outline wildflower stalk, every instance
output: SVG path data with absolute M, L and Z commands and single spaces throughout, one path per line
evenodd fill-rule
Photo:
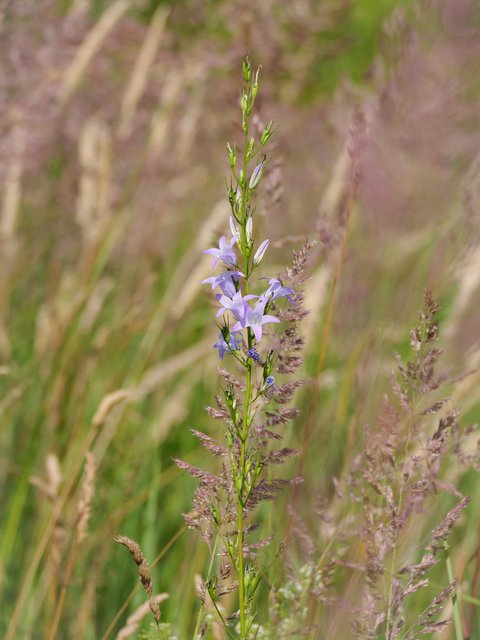
M 221 236 L 218 246 L 203 252 L 213 256 L 212 267 L 223 264 L 223 273 L 207 278 L 202 282 L 221 292 L 215 296 L 220 306 L 215 317 L 222 318 L 218 340 L 214 345 L 221 360 L 227 355 L 240 364 L 242 381 L 224 369 L 218 370 L 226 382 L 223 392 L 224 399 L 217 398 L 217 407 L 207 409 L 213 417 L 226 423 L 224 432 L 226 447 L 197 430 L 192 431 L 210 452 L 225 459 L 218 477 L 177 459 L 177 464 L 200 480 L 194 500 L 194 516 L 185 514 L 186 525 L 198 529 L 210 548 L 216 530 L 224 546 L 217 554 L 216 572 L 203 583 L 199 594 L 204 603 L 208 594 L 229 637 L 247 640 L 253 624 L 252 604 L 254 595 L 261 579 L 261 572 L 251 561 L 257 550 L 270 542 L 270 538 L 252 543 L 247 542 L 246 518 L 259 502 L 273 499 L 289 481 L 260 477 L 269 464 L 280 464 L 297 451 L 286 448 L 272 452 L 266 448 L 272 439 L 282 439 L 270 429 L 296 416 L 295 410 L 285 408 L 262 415 L 262 407 L 273 400 L 284 404 L 289 401 L 296 386 L 292 384 L 277 388 L 272 373 L 274 367 L 281 373 L 293 373 L 302 359 L 287 356 L 288 349 L 299 350 L 303 342 L 294 329 L 273 350 L 265 345 L 263 325 L 281 322 L 280 316 L 293 323 L 274 302 L 281 297 L 298 304 L 293 317 L 302 318 L 301 296 L 277 278 L 270 278 L 268 287 L 258 295 L 252 291 L 261 285 L 261 280 L 250 281 L 270 244 L 268 239 L 258 242 L 254 235 L 254 194 L 262 178 L 266 161 L 256 159 L 271 136 L 273 123 L 268 123 L 257 140 L 250 136 L 250 118 L 259 86 L 258 81 L 259 71 L 253 74 L 248 59 L 243 62 L 244 89 L 241 96 L 243 143 L 241 167 L 238 171 L 236 146 L 227 145 L 232 179 L 227 187 L 231 213 L 230 219 L 231 239 Z M 226 619 L 217 603 L 218 598 L 238 588 L 238 614 Z M 308 248 L 306 247 L 295 258 L 295 265 L 287 276 L 290 280 L 303 269 Z M 226 582 L 232 571 L 236 573 L 238 583 Z M 228 625 L 233 618 L 238 624 L 235 633 Z
M 248 419 L 251 397 L 251 386 L 252 360 L 248 358 L 246 366 L 246 384 L 242 428 L 240 442 L 240 471 L 241 481 L 237 493 L 237 557 L 239 588 L 239 599 L 240 633 L 241 639 L 246 638 L 246 612 L 245 589 L 245 568 L 243 548 L 243 531 L 244 489 L 246 446 L 248 435 Z M 247 177 L 249 137 L 249 119 L 253 103 L 251 92 L 249 63 L 244 64 L 244 75 L 247 86 L 244 94 L 247 98 L 247 107 L 242 100 L 242 123 L 244 131 L 243 154 L 243 166 L 241 178 L 242 195 L 241 200 L 241 249 L 245 279 L 245 292 L 249 293 L 249 271 L 250 267 L 247 246 L 247 209 L 248 187 Z M 252 333 L 249 327 L 247 331 L 248 349 L 252 347 Z

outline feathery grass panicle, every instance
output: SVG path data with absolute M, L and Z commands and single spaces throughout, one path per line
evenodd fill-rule
M 347 482 L 356 499 L 363 503 L 364 523 L 361 528 L 366 554 L 364 603 L 353 626 L 355 636 L 361 638 L 375 637 L 379 632 L 390 640 L 398 638 L 412 638 L 444 628 L 449 622 L 436 619 L 450 596 L 455 594 L 455 584 L 451 583 L 433 599 L 423 613 L 413 620 L 407 614 L 407 599 L 430 585 L 426 577 L 443 559 L 443 549 L 454 525 L 464 511 L 470 500 L 442 478 L 445 463 L 454 459 L 454 434 L 458 429 L 458 410 L 450 406 L 447 398 L 431 399 L 432 394 L 438 395 L 447 376 L 436 367 L 442 351 L 435 344 L 439 336 L 438 312 L 440 307 L 430 291 L 426 290 L 419 324 L 410 333 L 411 358 L 404 364 L 397 354 L 397 374 L 392 376 L 392 397 L 385 398 L 383 409 L 376 426 L 367 425 L 365 432 L 365 457 L 363 465 L 355 469 Z M 426 534 L 427 542 L 422 544 L 420 537 L 424 525 L 423 516 L 442 492 L 461 499 L 432 531 Z M 418 547 L 419 561 L 406 560 L 411 554 L 406 544 L 415 540 Z M 416 520 L 416 534 L 411 525 Z
M 329 500 L 322 498 L 317 510 L 318 533 L 314 534 L 297 513 L 292 516 L 292 533 L 303 552 L 303 564 L 291 564 L 288 581 L 274 587 L 271 602 L 272 627 L 265 625 L 266 637 L 286 637 L 293 631 L 317 637 L 324 632 L 324 617 L 329 611 L 330 627 L 327 638 L 351 634 L 363 640 L 413 638 L 445 629 L 451 621 L 441 617 L 451 601 L 454 611 L 456 636 L 461 639 L 461 606 L 450 561 L 445 564 L 445 546 L 454 526 L 462 516 L 470 500 L 445 477 L 445 469 L 454 463 L 459 452 L 458 441 L 470 435 L 470 430 L 461 430 L 458 423 L 459 411 L 441 394 L 447 375 L 437 368 L 441 352 L 437 345 L 439 333 L 438 313 L 440 308 L 431 292 L 426 290 L 419 324 L 410 333 L 411 358 L 405 363 L 396 355 L 397 373 L 391 376 L 392 392 L 384 401 L 377 423 L 365 426 L 363 454 L 354 457 L 345 476 L 334 480 L 335 492 Z M 457 502 L 442 518 L 437 516 L 437 525 L 429 531 L 429 512 L 433 511 L 442 496 L 445 503 Z M 436 567 L 435 582 L 441 581 L 439 570 L 441 566 L 447 585 L 433 593 L 429 578 Z M 423 610 L 411 611 L 411 603 L 416 599 L 425 603 Z

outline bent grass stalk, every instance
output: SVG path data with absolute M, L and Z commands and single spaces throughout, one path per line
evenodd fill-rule
M 121 616 L 126 610 L 141 587 L 138 583 L 131 591 L 102 636 L 100 640 L 108 640 Z M 151 563 L 152 568 L 156 566 L 161 559 L 176 542 L 187 529 L 188 527 L 184 526 L 176 532 Z
M 211 551 L 210 561 L 207 572 L 207 581 L 211 576 L 215 561 L 215 558 L 220 536 L 217 532 L 212 550 Z M 199 630 L 201 621 L 202 613 L 202 609 L 199 609 L 193 636 L 194 640 L 197 636 L 198 630 Z

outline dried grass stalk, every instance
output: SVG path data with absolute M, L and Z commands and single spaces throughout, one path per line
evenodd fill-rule
M 78 506 L 76 532 L 77 542 L 80 543 L 85 539 L 87 531 L 88 522 L 91 515 L 91 506 L 94 494 L 95 485 L 94 483 L 95 479 L 96 467 L 93 455 L 90 451 L 86 453 L 85 473 L 85 477 Z
M 92 423 L 95 427 L 99 427 L 104 423 L 114 407 L 128 398 L 131 392 L 129 389 L 119 389 L 104 396 L 101 401 L 92 419 Z
M 23 171 L 23 158 L 26 142 L 26 133 L 22 121 L 21 114 L 18 110 L 14 115 L 17 121 L 13 127 L 11 135 L 11 157 L 5 179 L 3 194 L 2 211 L 0 221 L 0 236 L 2 240 L 7 241 L 13 240 L 17 224 L 18 215 L 21 195 L 21 183 Z
M 149 596 L 148 605 L 158 627 L 161 616 L 159 605 L 155 598 L 153 596 L 153 585 L 150 568 L 142 552 L 140 545 L 128 537 L 120 535 L 114 538 L 116 542 L 126 547 L 130 552 L 134 561 L 138 568 L 139 579 L 143 587 Z
M 75 535 L 67 558 L 65 564 L 65 569 L 62 588 L 58 601 L 51 629 L 50 628 L 49 640 L 53 640 L 56 636 L 64 605 L 67 591 L 71 578 L 79 544 L 85 539 L 88 523 L 91 513 L 91 508 L 94 492 L 94 483 L 96 467 L 92 453 L 88 451 L 86 454 L 85 471 L 85 477 L 82 486 L 80 499 L 78 505 L 75 531 Z
M 131 131 L 136 107 L 147 86 L 149 72 L 155 59 L 159 44 L 163 34 L 169 11 L 164 6 L 160 5 L 157 9 L 150 23 L 149 29 L 137 58 L 122 100 L 121 109 L 121 119 L 119 127 L 119 133 L 120 137 L 125 137 L 129 135 Z
M 61 102 L 66 103 L 79 83 L 88 66 L 100 48 L 105 39 L 121 18 L 131 6 L 130 0 L 118 0 L 106 9 L 101 17 L 95 24 L 78 49 L 75 57 L 65 74 L 61 94 Z
M 112 155 L 110 131 L 106 124 L 96 117 L 91 117 L 83 127 L 79 147 L 79 158 L 82 169 L 79 187 L 79 196 L 77 204 L 76 220 L 80 227 L 85 240 L 90 241 L 98 239 L 104 231 L 110 218 L 111 157 Z
M 49 453 L 45 459 L 45 478 L 38 476 L 30 476 L 30 483 L 37 488 L 47 499 L 52 505 L 54 511 L 60 514 L 61 509 L 60 502 L 60 498 L 63 481 L 63 477 L 59 461 L 55 454 Z M 65 548 L 67 536 L 63 520 L 57 516 L 52 534 L 48 557 L 48 564 L 49 572 L 58 579 L 62 558 L 65 552 Z

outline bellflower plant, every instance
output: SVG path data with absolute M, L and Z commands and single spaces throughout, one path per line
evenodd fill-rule
M 284 278 L 292 284 L 299 282 L 309 248 L 307 243 L 300 253 L 294 255 L 294 265 L 280 278 L 274 278 L 256 278 L 256 270 L 266 255 L 270 240 L 256 238 L 254 196 L 269 164 L 263 150 L 272 133 L 273 123 L 268 123 L 257 140 L 250 134 L 250 118 L 259 86 L 259 72 L 253 73 L 249 60 L 243 62 L 244 89 L 241 98 L 243 150 L 240 158 L 234 145 L 227 145 L 231 177 L 227 185 L 231 214 L 229 224 L 232 238 L 221 237 L 217 246 L 203 252 L 213 257 L 212 268 L 222 267 L 221 272 L 203 280 L 215 293 L 219 334 L 214 346 L 221 361 L 229 361 L 241 371 L 240 377 L 223 369 L 218 369 L 225 382 L 223 397 L 217 397 L 217 406 L 208 408 L 210 415 L 224 423 L 224 444 L 194 429 L 194 434 L 209 451 L 223 459 L 222 472 L 217 476 L 177 459 L 177 464 L 199 480 L 191 513 L 184 516 L 188 526 L 198 529 L 210 548 L 211 560 L 209 574 L 198 589 L 202 605 L 195 632 L 196 640 L 204 637 L 209 623 L 212 604 L 229 637 L 241 640 L 257 637 L 260 628 L 255 621 L 254 597 L 264 571 L 255 560 L 258 550 L 271 540 L 249 541 L 256 524 L 249 521 L 249 513 L 263 500 L 273 500 L 284 486 L 296 481 L 265 478 L 267 465 L 281 463 L 298 452 L 287 448 L 271 450 L 269 444 L 282 438 L 274 428 L 297 416 L 296 410 L 282 406 L 290 400 L 299 383 L 276 384 L 275 374 L 291 373 L 300 365 L 301 359 L 291 353 L 301 350 L 303 342 L 297 331 L 297 322 L 303 315 L 301 294 L 283 283 Z M 226 616 L 220 601 L 221 595 L 238 591 L 238 611 Z M 272 327 L 281 323 L 284 331 L 276 336 L 271 333 Z

